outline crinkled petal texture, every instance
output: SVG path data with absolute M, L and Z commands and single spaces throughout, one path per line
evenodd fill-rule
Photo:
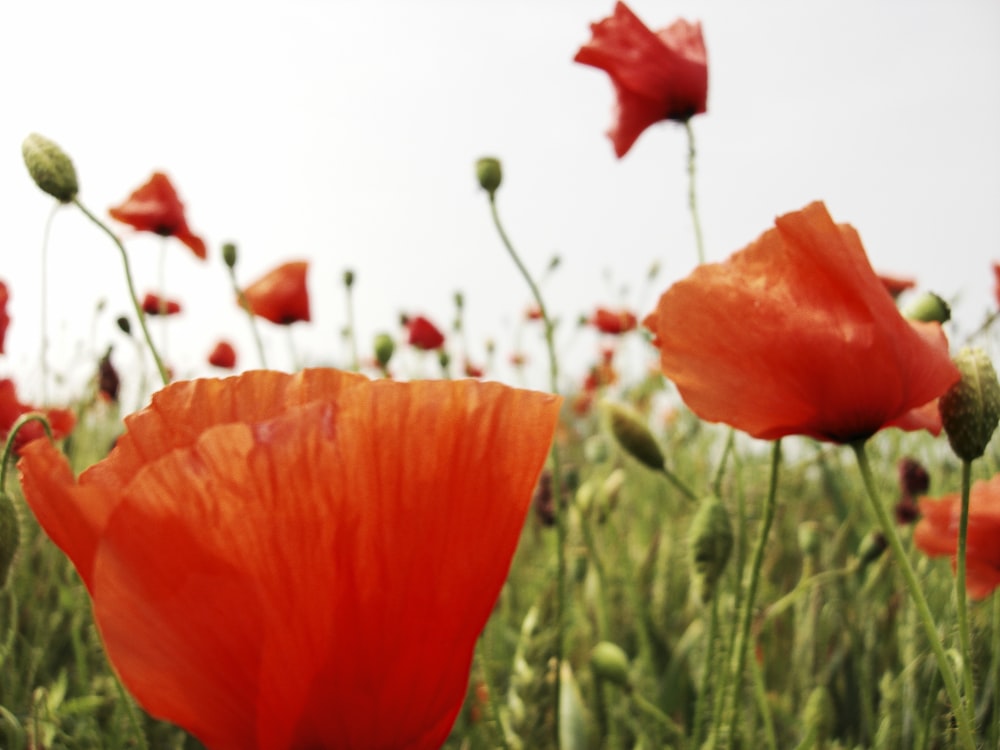
M 115 219 L 130 226 L 139 231 L 145 231 L 176 238 L 191 249 L 198 258 L 204 260 L 207 256 L 206 246 L 203 240 L 191 231 L 186 221 L 183 204 L 169 178 L 161 172 L 154 172 L 149 181 L 133 192 L 128 199 L 119 206 L 109 209 L 109 214 Z
M 966 552 L 967 570 L 966 582 L 969 595 L 978 599 L 985 598 L 1000 585 L 1000 474 L 987 481 L 978 481 L 971 487 Z M 957 493 L 938 499 L 924 498 L 919 504 L 922 517 L 914 532 L 914 542 L 928 556 L 951 556 L 954 568 L 960 522 L 961 496 Z
M 834 224 L 822 202 L 814 204 L 776 219 L 776 227 L 723 263 L 704 265 L 669 289 L 643 324 L 653 332 L 663 371 L 674 382 L 686 404 L 704 420 L 726 423 L 759 438 L 774 439 L 797 433 L 837 443 L 865 439 L 886 426 L 941 431 L 935 402 L 960 376 L 950 359 L 946 339 L 938 324 L 909 322 L 902 317 L 870 265 L 855 229 Z
M 215 749 L 290 748 L 437 748 L 443 743 L 462 703 L 475 639 L 488 618 L 506 574 L 555 426 L 560 400 L 554 396 L 474 381 L 392 383 L 326 369 L 290 375 L 259 371 L 224 380 L 188 381 L 169 386 L 155 396 L 150 407 L 127 419 L 127 430 L 110 456 L 74 480 L 64 458 L 44 440 L 29 444 L 19 465 L 25 496 L 46 532 L 73 560 L 93 599 L 95 616 L 112 662 L 135 697 L 153 714 L 174 721 Z
M 616 90 L 617 106 L 615 122 L 608 133 L 618 157 L 624 156 L 645 129 L 662 119 L 683 121 L 706 111 L 708 82 L 707 56 L 700 24 L 678 19 L 669 27 L 654 34 L 624 3 L 617 2 L 612 16 L 591 25 L 592 39 L 579 49 L 574 61 L 607 71 Z
M 308 261 L 292 261 L 277 267 L 245 289 L 244 295 L 253 314 L 280 325 L 287 325 L 300 321 L 310 321 L 310 303 L 307 284 Z

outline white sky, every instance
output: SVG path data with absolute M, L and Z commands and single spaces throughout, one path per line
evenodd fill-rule
M 183 301 L 185 314 L 169 321 L 169 358 L 181 376 L 209 373 L 203 359 L 218 336 L 234 339 L 245 367 L 256 363 L 245 320 L 233 302 L 218 247 L 231 239 L 241 248 L 240 278 L 245 284 L 284 260 L 309 258 L 314 323 L 292 331 L 299 352 L 306 361 L 345 365 L 343 270 L 355 270 L 359 343 L 365 351 L 375 331 L 398 332 L 398 313 L 425 313 L 444 327 L 451 325 L 454 291 L 466 294 L 468 348 L 482 362 L 485 338 L 495 338 L 501 365 L 492 376 L 513 379 L 503 361 L 519 342 L 537 364 L 527 383 L 546 386 L 537 331 L 518 329 L 529 295 L 498 241 L 472 170 L 477 156 L 501 157 L 506 177 L 497 200 L 509 231 L 528 265 L 539 274 L 556 252 L 564 263 L 543 287 L 550 307 L 569 324 L 598 304 L 624 304 L 645 315 L 662 289 L 694 268 L 695 254 L 686 200 L 686 141 L 683 128 L 668 122 L 647 131 L 620 162 L 604 134 L 612 116 L 613 92 L 606 74 L 571 62 L 577 48 L 589 38 L 589 23 L 611 14 L 614 0 L 495 0 L 200 2 L 69 2 L 4 0 L 0 14 L 0 277 L 10 285 L 12 321 L 0 375 L 16 374 L 27 394 L 38 394 L 39 250 L 51 200 L 31 184 L 19 154 L 22 138 L 36 130 L 61 144 L 77 164 L 83 203 L 104 215 L 159 168 L 170 175 L 187 206 L 188 223 L 210 243 L 210 261 L 203 265 L 176 241 L 167 245 L 167 294 Z M 956 304 L 959 331 L 974 329 L 994 303 L 990 260 L 1000 260 L 1000 4 L 991 0 L 762 2 L 633 0 L 630 7 L 655 30 L 679 16 L 702 21 L 709 55 L 709 112 L 693 121 L 699 149 L 699 197 L 709 260 L 721 260 L 768 229 L 774 216 L 822 198 L 836 220 L 857 226 L 877 271 L 911 276 Z M 131 353 L 112 323 L 127 307 L 121 266 L 114 246 L 73 209 L 56 216 L 50 244 L 51 361 L 58 371 L 90 374 L 89 353 L 112 339 L 123 370 Z M 157 286 L 160 239 L 125 234 L 141 292 Z M 560 339 L 569 369 L 579 376 L 595 351 L 597 336 L 565 326 Z M 273 365 L 287 366 L 285 333 L 264 323 Z M 654 260 L 663 266 L 654 289 L 643 283 Z M 437 367 L 409 359 L 410 372 L 434 374 Z M 105 312 L 93 321 L 97 298 L 109 301 Z

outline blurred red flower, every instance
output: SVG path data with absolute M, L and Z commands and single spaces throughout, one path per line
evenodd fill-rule
M 208 361 L 212 366 L 227 369 L 233 369 L 236 365 L 236 352 L 233 346 L 227 341 L 219 341 L 215 346 L 209 355 Z
M 14 382 L 9 379 L 0 379 L 0 441 L 5 442 L 14 423 L 24 414 L 31 412 L 38 412 L 45 416 L 49 423 L 54 439 L 59 440 L 70 434 L 75 426 L 76 418 L 72 410 L 56 408 L 42 409 L 19 401 Z M 24 445 L 36 439 L 45 436 L 45 431 L 40 423 L 33 421 L 19 429 L 14 445 L 14 452 L 19 454 Z
M 482 378 L 484 375 L 484 368 L 477 366 L 466 360 L 464 364 L 464 372 L 467 377 L 474 378 Z
M 573 60 L 607 71 L 617 93 L 616 121 L 608 133 L 618 157 L 623 157 L 646 128 L 662 120 L 687 121 L 691 116 L 706 112 L 708 81 L 707 56 L 700 24 L 677 19 L 670 27 L 654 33 L 621 1 L 615 4 L 613 15 L 591 25 L 592 39 L 580 48 Z
M 109 456 L 75 478 L 64 456 L 45 440 L 28 444 L 18 465 L 26 500 L 50 538 L 70 557 L 93 600 L 93 612 L 112 664 L 129 690 L 150 713 L 181 725 L 211 749 L 334 747 L 437 749 L 443 744 L 464 700 L 474 645 L 503 584 L 555 429 L 559 397 L 475 380 L 394 382 L 331 370 L 307 370 L 294 375 L 261 370 L 229 378 L 178 382 L 155 394 L 151 406 L 126 418 L 126 430 Z
M 300 321 L 310 321 L 310 302 L 307 284 L 308 261 L 292 261 L 279 266 L 246 288 L 244 294 L 253 314 L 280 325 L 288 325 Z
M 938 435 L 941 427 L 936 401 L 960 376 L 949 356 L 947 342 L 939 324 L 904 320 L 872 269 L 856 231 L 848 225 L 835 225 L 821 202 L 778 218 L 775 227 L 723 263 L 703 265 L 663 294 L 655 311 L 644 321 L 661 353 L 661 369 L 676 385 L 685 403 L 703 419 L 729 424 L 758 438 L 773 439 L 795 434 L 844 443 L 868 437 L 887 426 L 911 430 L 925 428 Z
M 542 319 L 542 312 L 540 307 L 536 304 L 533 304 L 527 308 L 525 312 L 525 319 L 531 321 L 536 321 Z
M 164 315 L 172 315 L 180 313 L 182 308 L 179 302 L 162 298 L 154 293 L 147 293 L 144 297 L 142 303 L 142 308 L 144 313 L 151 316 Z
M 977 599 L 984 598 L 1000 585 L 1000 473 L 991 479 L 976 481 L 971 488 L 970 498 L 966 558 L 966 582 L 969 595 Z M 954 570 L 961 510 L 961 493 L 954 493 L 938 499 L 925 498 L 918 503 L 922 518 L 914 530 L 915 545 L 929 556 L 951 556 Z
M 7 312 L 7 304 L 9 300 L 9 292 L 5 283 L 0 280 L 0 354 L 4 354 L 5 339 L 6 333 L 10 322 L 10 318 Z
M 999 310 L 1000 308 L 1000 263 L 994 262 L 992 266 L 994 274 L 994 296 Z
M 903 292 L 916 287 L 916 280 L 908 278 L 897 277 L 879 273 L 878 278 L 893 299 L 898 298 Z
M 444 344 L 445 338 L 443 333 L 426 317 L 419 315 L 411 317 L 405 317 L 404 324 L 408 332 L 408 343 L 418 349 L 425 350 L 437 350 Z
M 175 189 L 167 176 L 160 172 L 154 172 L 149 181 L 136 190 L 120 205 L 109 209 L 109 213 L 113 218 L 138 230 L 176 238 L 191 249 L 198 258 L 204 260 L 207 254 L 205 242 L 190 230 L 185 217 L 183 204 L 180 200 Z
M 613 335 L 620 335 L 633 330 L 637 327 L 637 319 L 634 314 L 625 310 L 615 311 L 598 307 L 589 322 L 602 333 Z

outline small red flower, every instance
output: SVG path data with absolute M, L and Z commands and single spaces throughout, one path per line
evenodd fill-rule
M 536 321 L 542 319 L 542 315 L 541 308 L 537 304 L 533 304 L 526 309 L 525 314 L 525 319 L 531 321 Z
M 144 313 L 149 316 L 166 315 L 168 316 L 180 313 L 182 308 L 179 302 L 162 298 L 153 293 L 147 293 L 144 297 L 142 303 L 142 308 Z
M 253 314 L 280 325 L 288 325 L 301 321 L 310 321 L 310 302 L 307 284 L 308 261 L 292 261 L 279 266 L 245 289 L 244 294 Z
M 227 341 L 219 341 L 215 346 L 208 358 L 208 362 L 213 366 L 225 369 L 234 369 L 236 365 L 236 352 L 233 346 Z
M 19 401 L 14 382 L 9 379 L 0 379 L 0 441 L 5 442 L 12 427 L 19 417 L 30 412 L 40 412 L 47 418 L 54 438 L 58 440 L 67 436 L 74 429 L 76 418 L 74 412 L 67 409 L 42 409 Z M 40 423 L 33 421 L 23 426 L 18 432 L 14 445 L 14 453 L 19 453 L 21 448 L 33 440 L 45 436 L 44 428 Z
M 1000 263 L 994 262 L 992 266 L 994 274 L 994 296 L 999 310 L 1000 308 Z
M 878 277 L 893 299 L 897 299 L 903 292 L 916 287 L 916 280 L 909 278 L 897 277 L 879 273 Z
M 198 258 L 204 260 L 207 254 L 205 242 L 189 229 L 184 212 L 184 207 L 168 177 L 160 172 L 154 172 L 149 181 L 132 193 L 127 200 L 120 205 L 109 209 L 109 213 L 113 218 L 138 230 L 176 238 L 191 249 Z
M 620 335 L 633 330 L 637 327 L 637 318 L 633 313 L 623 310 L 615 311 L 605 308 L 597 308 L 589 322 L 602 333 L 613 335 Z
M 984 598 L 1000 585 L 1000 473 L 988 481 L 980 480 L 972 485 L 970 497 L 966 557 L 967 589 L 970 596 L 977 599 Z M 961 493 L 954 493 L 938 499 L 925 498 L 918 503 L 922 517 L 914 531 L 915 545 L 929 556 L 951 556 L 954 569 L 960 520 L 961 504 Z
M 435 350 L 443 346 L 445 338 L 442 332 L 425 316 L 406 317 L 403 321 L 408 333 L 408 343 L 418 349 L 425 350 Z
M 4 354 L 5 336 L 10 322 L 10 318 L 7 312 L 7 303 L 9 299 L 9 292 L 5 283 L 0 280 L 0 354 Z
M 675 383 L 686 405 L 704 420 L 723 422 L 759 438 L 772 439 L 795 434 L 844 443 L 866 438 L 887 426 L 911 430 L 926 428 L 938 435 L 941 425 L 936 400 L 960 377 L 939 324 L 904 320 L 872 269 L 856 231 L 848 225 L 835 225 L 822 202 L 775 219 L 776 227 L 724 262 L 700 266 L 687 278 L 673 285 L 661 298 L 655 311 L 644 321 L 661 353 L 661 369 Z
M 467 359 L 464 364 L 464 372 L 467 377 L 474 378 L 482 378 L 484 375 L 484 368 L 475 365 L 469 361 Z
M 580 48 L 574 61 L 607 71 L 617 93 L 616 121 L 608 133 L 618 157 L 623 157 L 646 128 L 662 120 L 687 121 L 691 116 L 706 112 L 708 81 L 707 57 L 700 24 L 677 19 L 670 27 L 654 33 L 622 2 L 617 2 L 612 16 L 591 25 L 592 39 Z

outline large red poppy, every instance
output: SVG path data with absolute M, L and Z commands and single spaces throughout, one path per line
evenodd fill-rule
M 10 322 L 10 318 L 7 312 L 7 305 L 9 298 L 8 288 L 4 282 L 0 281 L 0 354 L 4 354 L 5 336 Z
M 580 48 L 573 60 L 606 71 L 610 76 L 617 95 L 616 121 L 608 133 L 618 157 L 623 157 L 646 128 L 662 120 L 687 121 L 691 116 L 706 112 L 708 81 L 707 57 L 700 24 L 677 19 L 671 26 L 654 33 L 622 2 L 617 2 L 612 16 L 591 25 L 592 39 Z
M 947 342 L 938 324 L 905 321 L 870 265 L 856 231 L 848 225 L 835 225 L 822 202 L 778 218 L 775 227 L 723 263 L 703 265 L 663 294 L 656 309 L 643 323 L 655 335 L 654 344 L 660 349 L 662 370 L 677 386 L 685 403 L 703 419 L 727 423 L 756 437 L 770 440 L 795 433 L 835 442 L 848 442 L 868 437 L 886 426 L 941 431 L 936 401 L 960 376 L 949 356 Z
M 21 402 L 17 396 L 15 383 L 9 379 L 0 379 L 0 447 L 4 444 L 12 427 L 19 417 L 30 412 L 38 412 L 44 415 L 49 423 L 54 439 L 60 439 L 67 436 L 74 429 L 76 418 L 74 412 L 68 409 L 54 408 L 43 409 Z M 44 435 L 44 428 L 40 423 L 33 421 L 26 424 L 18 431 L 13 450 L 18 453 L 25 444 Z
M 185 217 L 184 206 L 168 177 L 160 172 L 154 172 L 150 179 L 135 191 L 120 205 L 109 209 L 109 213 L 113 218 L 138 230 L 176 238 L 191 249 L 197 257 L 204 260 L 207 254 L 205 242 L 190 230 Z
M 149 712 L 183 726 L 214 750 L 332 747 L 380 749 L 441 747 L 463 702 L 474 644 L 504 581 L 552 437 L 559 409 L 559 397 L 471 380 L 395 382 L 332 370 L 309 370 L 292 375 L 260 370 L 232 378 L 180 382 L 160 390 L 149 407 L 125 419 L 127 430 L 110 455 L 75 479 L 64 457 L 44 439 L 28 444 L 18 465 L 26 499 L 49 536 L 73 561 L 93 600 L 94 614 L 111 661 L 132 693 Z
M 966 582 L 969 595 L 978 599 L 986 597 L 1000 585 L 1000 473 L 987 481 L 978 481 L 971 487 L 966 552 Z M 961 497 L 958 492 L 938 499 L 925 498 L 918 503 L 922 518 L 915 528 L 914 540 L 918 548 L 930 556 L 951 556 L 954 567 L 960 521 Z
M 294 261 L 285 263 L 269 272 L 244 290 L 245 297 L 252 313 L 280 325 L 288 325 L 300 321 L 310 321 L 310 302 L 307 284 L 308 261 Z

